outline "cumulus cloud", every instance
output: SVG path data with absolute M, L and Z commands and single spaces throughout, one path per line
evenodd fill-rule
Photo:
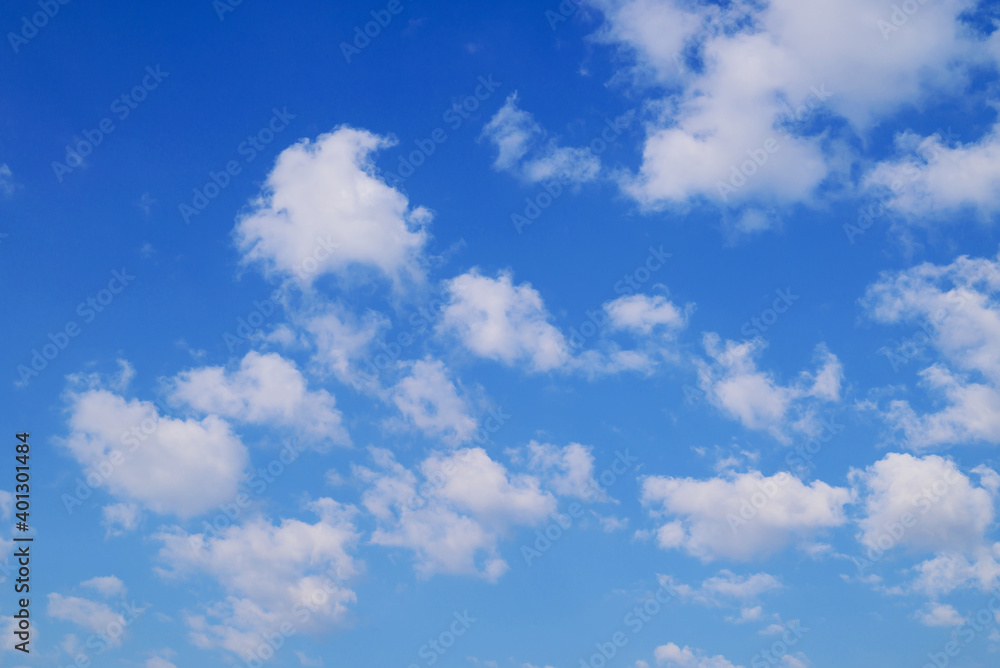
M 419 474 L 404 467 L 386 450 L 371 449 L 377 469 L 355 466 L 354 476 L 368 487 L 362 497 L 363 506 L 377 519 L 378 527 L 370 539 L 373 544 L 410 549 L 415 555 L 417 573 L 424 578 L 439 573 L 477 576 L 495 582 L 510 567 L 499 554 L 499 540 L 516 526 L 534 526 L 556 510 L 555 497 L 540 489 L 539 481 L 532 476 L 513 474 L 479 447 L 429 455 L 419 466 Z
M 864 178 L 867 186 L 888 191 L 888 204 L 897 211 L 913 219 L 932 217 L 937 218 L 966 209 L 977 211 L 984 215 L 995 214 L 1000 207 L 1000 172 L 995 168 L 1000 160 L 1000 125 L 995 127 L 977 141 L 955 146 L 947 146 L 939 133 L 923 138 L 906 131 L 897 136 L 896 145 L 902 156 L 881 162 Z
M 250 519 L 242 525 L 231 526 L 212 534 L 190 534 L 177 527 L 159 533 L 153 537 L 162 543 L 158 559 L 166 566 L 157 570 L 164 577 L 181 578 L 200 572 L 212 577 L 226 593 L 225 599 L 209 605 L 204 614 L 188 614 L 186 619 L 192 642 L 200 648 L 223 648 L 243 658 L 266 641 L 265 635 L 292 621 L 303 630 L 319 631 L 343 623 L 357 595 L 343 583 L 360 571 L 353 555 L 360 537 L 353 522 L 358 510 L 328 498 L 321 498 L 309 504 L 307 508 L 319 517 L 315 524 L 295 519 L 282 519 L 277 525 L 259 517 Z
M 612 327 L 622 330 L 638 332 L 647 335 L 658 328 L 665 332 L 672 333 L 686 327 L 692 309 L 691 304 L 684 308 L 680 308 L 661 295 L 652 296 L 640 293 L 621 297 L 605 304 L 604 309 L 608 314 Z
M 320 312 L 311 314 L 304 319 L 303 327 L 309 334 L 315 347 L 314 361 L 323 369 L 332 373 L 340 382 L 354 386 L 364 386 L 371 382 L 372 373 L 367 366 L 360 364 L 368 354 L 376 338 L 390 327 L 390 322 L 385 316 L 370 310 L 361 316 L 355 316 L 342 307 L 330 305 Z
M 889 23 L 893 7 L 873 5 L 865 0 L 803 2 L 779 0 L 763 4 L 735 3 L 724 6 L 668 0 L 593 0 L 606 17 L 597 37 L 624 50 L 643 92 L 659 99 L 648 127 L 639 174 L 625 181 L 625 190 L 643 204 L 654 207 L 702 198 L 725 205 L 756 201 L 808 201 L 822 181 L 837 173 L 837 151 L 827 146 L 828 136 L 812 134 L 787 124 L 787 119 L 823 113 L 843 119 L 861 133 L 885 116 L 934 92 L 957 89 L 963 68 L 974 64 L 976 40 L 962 24 L 961 14 L 973 6 L 972 0 L 922 5 L 898 30 Z M 887 36 L 880 21 L 894 29 Z M 737 184 L 728 191 L 719 186 Z
M 247 450 L 224 420 L 212 414 L 198 421 L 192 418 L 182 419 L 161 416 L 153 403 L 134 399 L 130 400 L 103 388 L 93 387 L 84 391 L 72 391 L 68 394 L 70 434 L 61 442 L 74 459 L 99 479 L 109 492 L 158 513 L 189 517 L 205 511 L 234 497 L 248 462 Z M 105 476 L 100 472 L 110 468 L 111 473 Z
M 67 596 L 57 593 L 50 593 L 47 598 L 48 602 L 47 612 L 50 617 L 64 621 L 70 622 L 94 634 L 99 634 L 110 647 L 120 647 L 122 640 L 122 632 L 127 626 L 126 618 L 106 604 L 75 596 Z
M 537 182 L 555 179 L 562 182 L 579 183 L 590 181 L 596 178 L 600 170 L 600 161 L 588 148 L 560 147 L 554 138 L 546 139 L 547 134 L 535 120 L 532 114 L 520 109 L 516 92 L 508 97 L 504 105 L 485 126 L 481 136 L 489 140 L 498 151 L 494 164 L 495 169 L 512 172 L 531 182 Z
M 474 269 L 447 282 L 449 301 L 444 310 L 439 325 L 440 331 L 455 335 L 467 349 L 480 356 L 510 365 L 520 362 L 526 363 L 533 371 L 547 371 L 566 365 L 571 357 L 564 335 L 549 322 L 550 316 L 539 293 L 529 283 L 514 286 L 510 273 L 502 272 L 495 278 L 484 276 Z
M 450 443 L 456 444 L 470 439 L 477 426 L 477 420 L 470 415 L 469 403 L 460 395 L 457 387 L 448 374 L 444 364 L 439 360 L 426 359 L 406 363 L 407 375 L 397 382 L 390 392 L 391 400 L 410 424 L 430 435 L 441 437 Z
M 815 407 L 817 402 L 839 402 L 843 372 L 840 360 L 821 344 L 816 349 L 819 367 L 815 373 L 802 372 L 794 384 L 781 384 L 771 373 L 757 369 L 756 358 L 766 344 L 759 338 L 738 343 L 728 340 L 723 344 L 717 334 L 707 333 L 702 340 L 711 361 L 697 360 L 700 384 L 710 402 L 729 416 L 751 429 L 767 431 L 781 440 L 787 441 L 789 430 L 811 433 L 816 430 Z
M 321 275 L 331 273 L 345 276 L 353 268 L 364 267 L 376 270 L 398 284 L 405 279 L 419 280 L 422 276 L 421 255 L 428 236 L 424 228 L 432 216 L 423 207 L 411 208 L 406 196 L 388 185 L 376 175 L 372 154 L 391 145 L 392 141 L 364 130 L 342 126 L 311 141 L 305 139 L 281 152 L 262 192 L 253 202 L 251 210 L 239 219 L 234 234 L 245 263 L 261 263 L 267 270 L 294 276 L 306 286 Z
M 935 627 L 955 627 L 960 626 L 966 621 L 952 605 L 933 602 L 928 604 L 921 610 L 915 613 L 914 618 L 922 624 L 926 626 Z
M 126 588 L 123 582 L 117 576 L 108 576 L 96 577 L 81 583 L 81 586 L 95 590 L 103 596 L 107 598 L 117 596 L 124 596 L 126 592 Z
M 807 485 L 797 478 L 786 473 L 766 477 L 757 470 L 703 480 L 657 476 L 646 477 L 642 482 L 641 500 L 654 518 L 666 520 L 656 531 L 657 544 L 664 549 L 680 549 L 704 561 L 723 558 L 746 561 L 776 553 L 790 544 L 802 541 L 825 529 L 843 525 L 846 521 L 844 506 L 851 501 L 851 491 L 815 481 Z
M 974 442 L 1000 443 L 1000 305 L 996 299 L 1000 288 L 1000 261 L 962 256 L 947 265 L 923 264 L 900 272 L 886 273 L 868 288 L 861 303 L 873 320 L 887 324 L 905 324 L 920 328 L 918 337 L 938 352 L 940 359 L 919 372 L 921 382 L 931 393 L 944 399 L 944 406 L 936 412 L 918 412 L 907 400 L 895 399 L 882 409 L 883 417 L 891 428 L 900 433 L 905 445 L 915 449 Z M 890 350 L 888 359 L 898 368 L 910 359 Z
M 102 509 L 102 524 L 106 529 L 106 536 L 119 536 L 132 531 L 137 528 L 141 519 L 141 509 L 134 503 L 129 502 L 105 505 Z
M 199 412 L 213 414 L 251 424 L 285 427 L 316 443 L 350 444 L 350 438 L 342 424 L 342 414 L 335 408 L 335 398 L 323 389 L 310 391 L 304 378 L 294 363 L 275 353 L 262 354 L 252 350 L 242 359 L 238 368 L 228 372 L 224 367 L 204 367 L 182 372 L 174 380 L 171 396 L 174 402 L 187 404 Z
M 531 441 L 525 449 L 529 469 L 542 476 L 547 486 L 558 495 L 576 498 L 590 502 L 604 501 L 608 498 L 605 491 L 594 478 L 594 463 L 593 448 L 575 442 L 563 447 Z
M 654 656 L 658 665 L 673 668 L 740 668 L 721 655 L 709 656 L 699 650 L 686 646 L 682 648 L 671 642 L 654 649 Z

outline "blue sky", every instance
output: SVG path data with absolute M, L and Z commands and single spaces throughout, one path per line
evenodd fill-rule
M 492 4 L 194 2 L 177 5 L 40 1 L 5 6 L 0 135 L 0 263 L 6 282 L 2 398 L 5 433 L 32 433 L 31 654 L 14 649 L 13 542 L 0 541 L 0 666 L 487 666 L 495 668 L 681 668 L 995 666 L 1000 638 L 1000 548 L 996 525 L 1000 478 L 992 449 L 1000 443 L 1000 142 L 996 113 L 1000 50 L 993 2 L 575 0 Z M 0 477 L 0 520 L 14 527 L 14 452 Z

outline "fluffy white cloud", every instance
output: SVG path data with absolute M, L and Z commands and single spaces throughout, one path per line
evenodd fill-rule
M 215 579 L 227 594 L 225 600 L 209 605 L 205 615 L 189 615 L 186 619 L 193 643 L 200 648 L 222 648 L 244 657 L 265 642 L 264 634 L 272 633 L 284 623 L 294 621 L 298 629 L 318 631 L 343 622 L 357 595 L 343 583 L 358 573 L 359 567 L 353 556 L 359 537 L 354 522 L 356 509 L 322 497 L 307 506 L 320 518 L 314 523 L 285 518 L 275 525 L 261 518 L 254 518 L 239 526 L 230 526 L 215 534 L 190 534 L 177 527 L 154 536 L 163 543 L 158 558 L 168 567 L 157 571 L 165 577 L 183 577 L 193 573 L 204 573 Z
M 223 419 L 210 415 L 201 420 L 163 417 L 152 403 L 123 397 L 100 387 L 69 393 L 69 434 L 62 443 L 78 462 L 97 477 L 110 492 L 159 513 L 190 517 L 233 498 L 248 462 L 247 450 Z
M 546 485 L 558 495 L 577 498 L 587 501 L 607 501 L 607 494 L 594 477 L 594 459 L 591 447 L 572 442 L 563 448 L 550 444 L 542 444 L 532 441 L 525 447 L 529 468 L 543 476 Z
M 862 304 L 874 320 L 884 323 L 920 326 L 923 330 L 910 336 L 911 343 L 929 344 L 940 354 L 941 360 L 920 371 L 921 382 L 933 393 L 945 397 L 945 406 L 936 412 L 919 414 L 906 399 L 892 400 L 883 413 L 889 425 L 901 433 L 907 446 L 915 449 L 969 442 L 1000 443 L 1000 303 L 996 300 L 1000 287 L 1000 261 L 962 256 L 950 264 L 940 266 L 926 263 L 901 272 L 883 274 L 866 292 Z M 897 367 L 906 364 L 913 355 L 912 351 L 890 351 L 889 360 Z
M 707 333 L 702 341 L 712 363 L 698 359 L 699 378 L 702 389 L 711 403 L 748 428 L 768 431 L 781 440 L 787 441 L 789 429 L 810 433 L 817 429 L 813 408 L 817 401 L 828 402 L 839 401 L 843 374 L 842 367 L 837 357 L 820 344 L 815 351 L 820 365 L 814 374 L 803 372 L 794 384 L 782 385 L 769 372 L 758 370 L 755 359 L 765 344 L 760 338 L 739 343 L 728 340 L 722 345 L 717 334 Z
M 64 596 L 58 593 L 49 593 L 48 598 L 47 614 L 53 618 L 73 623 L 95 634 L 99 634 L 109 646 L 116 647 L 121 645 L 122 632 L 127 626 L 127 622 L 124 616 L 105 604 L 74 596 Z
M 355 466 L 354 475 L 368 486 L 362 498 L 364 506 L 379 522 L 371 540 L 375 544 L 412 550 L 416 558 L 416 570 L 423 578 L 438 573 L 475 575 L 494 582 L 509 568 L 498 549 L 499 540 L 515 526 L 534 526 L 556 510 L 555 497 L 541 490 L 538 480 L 531 476 L 510 474 L 503 465 L 491 459 L 483 449 L 476 448 L 433 454 L 420 464 L 420 476 L 399 464 L 388 451 L 373 448 L 372 455 L 379 470 Z
M 405 365 L 409 371 L 390 391 L 391 400 L 407 420 L 417 428 L 431 435 L 438 436 L 453 444 L 469 440 L 477 426 L 477 421 L 470 415 L 467 401 L 459 395 L 457 388 L 449 376 L 442 361 L 428 359 L 410 362 Z
M 775 553 L 793 542 L 805 539 L 824 529 L 843 525 L 846 521 L 844 505 L 851 501 L 851 491 L 815 481 L 807 485 L 785 472 L 767 477 L 756 471 L 704 480 L 653 476 L 643 479 L 641 499 L 653 517 L 668 519 L 656 532 L 657 544 L 664 549 L 680 549 L 705 561 L 723 558 L 745 561 Z
M 390 140 L 360 129 L 340 127 L 311 141 L 303 140 L 280 153 L 260 196 L 253 203 L 253 208 L 237 222 L 234 233 L 245 263 L 261 262 L 266 269 L 293 275 L 308 286 L 319 275 L 328 273 L 346 274 L 351 268 L 363 266 L 376 269 L 397 283 L 403 279 L 418 279 L 423 275 L 419 260 L 427 237 L 424 226 L 432 217 L 425 208 L 411 209 L 406 196 L 388 185 L 376 175 L 372 159 L 373 153 L 392 144 Z
M 509 365 L 524 361 L 535 371 L 552 370 L 568 363 L 570 356 L 566 340 L 560 331 L 549 322 L 549 314 L 539 293 L 527 283 L 515 286 L 509 273 L 500 273 L 496 279 L 484 276 L 474 270 L 450 280 L 447 285 L 450 300 L 443 312 L 439 326 L 440 331 L 456 335 L 466 348 L 479 356 L 504 362 Z
M 921 4 L 899 29 L 891 23 L 893 6 L 873 5 L 865 0 L 775 1 L 763 4 L 732 3 L 725 8 L 711 3 L 667 0 L 593 0 L 607 17 L 598 37 L 624 48 L 644 77 L 643 85 L 651 81 L 666 87 L 661 104 L 650 105 L 657 113 L 649 125 L 640 172 L 625 188 L 641 202 L 652 207 L 699 197 L 726 203 L 749 200 L 808 200 L 816 187 L 834 171 L 838 153 L 824 147 L 825 138 L 805 135 L 785 120 L 809 115 L 808 103 L 842 117 L 863 133 L 882 117 L 941 89 L 955 90 L 962 85 L 961 66 L 975 60 L 975 39 L 962 27 L 960 15 L 975 4 L 970 0 Z M 727 192 L 719 186 L 737 184 Z
M 250 424 L 286 427 L 312 441 L 321 443 L 330 442 L 343 445 L 350 444 L 350 439 L 342 423 L 342 415 L 335 407 L 335 398 L 325 390 L 309 391 L 306 381 L 294 363 L 275 353 L 262 354 L 252 350 L 242 360 L 238 369 L 228 372 L 222 367 L 205 367 L 182 372 L 175 378 L 171 396 L 173 401 L 186 403 L 200 412 L 219 415 Z
M 122 596 L 126 593 L 126 588 L 123 582 L 119 578 L 111 576 L 96 577 L 81 583 L 81 586 L 93 589 L 105 597 Z
M 102 524 L 106 529 L 106 536 L 119 536 L 134 530 L 138 527 L 141 516 L 141 510 L 134 502 L 105 505 L 102 509 Z
M 698 650 L 686 646 L 682 648 L 672 642 L 658 647 L 654 651 L 654 656 L 658 665 L 673 668 L 739 668 L 726 659 L 721 655 L 709 656 Z
M 481 136 L 488 139 L 497 149 L 497 156 L 493 164 L 496 169 L 510 171 L 533 183 L 553 179 L 563 182 L 580 183 L 595 179 L 600 171 L 600 161 L 588 148 L 560 147 L 554 139 L 543 141 L 547 135 L 531 114 L 519 108 L 516 91 L 508 97 L 504 105 L 485 126 Z
M 952 605 L 931 602 L 925 608 L 915 613 L 914 617 L 923 625 L 933 627 L 955 627 L 960 626 L 966 621 Z
M 704 605 L 714 606 L 732 605 L 737 602 L 743 604 L 757 598 L 762 594 L 782 588 L 782 584 L 776 577 L 766 573 L 758 573 L 742 576 L 724 569 L 716 575 L 705 580 L 696 587 L 677 582 L 669 576 L 661 576 L 661 582 L 669 582 L 675 591 L 682 597 Z M 759 608 L 748 609 L 744 617 L 759 617 Z
M 368 368 L 357 368 L 358 362 L 367 355 L 375 339 L 391 325 L 387 318 L 374 311 L 368 311 L 361 317 L 356 317 L 339 307 L 328 307 L 324 312 L 308 316 L 305 320 L 304 327 L 311 336 L 316 350 L 314 360 L 320 367 L 329 371 L 341 382 L 355 386 L 364 386 L 370 382 L 372 373 Z
M 965 551 L 983 545 L 985 532 L 993 523 L 996 491 L 975 485 L 951 461 L 935 455 L 918 458 L 909 454 L 892 453 L 863 470 L 852 470 L 850 479 L 861 487 L 864 515 L 858 520 L 861 541 L 868 547 L 883 550 L 896 545 L 927 551 Z M 980 477 L 989 482 L 997 474 L 987 469 L 979 469 Z
M 995 168 L 1000 160 L 1000 126 L 995 126 L 990 132 L 975 142 L 956 146 L 946 146 L 940 133 L 922 138 L 907 132 L 896 137 L 896 144 L 902 155 L 898 158 L 881 162 L 865 177 L 866 185 L 889 190 L 889 206 L 910 217 L 915 218 L 930 216 L 938 217 L 967 208 L 977 210 L 983 214 L 993 214 L 1000 208 L 1000 172 Z
M 657 327 L 661 327 L 668 332 L 674 332 L 686 327 L 692 308 L 690 304 L 682 310 L 662 295 L 651 296 L 642 293 L 633 295 L 620 297 L 604 305 L 604 310 L 608 313 L 611 325 L 617 329 L 634 331 L 648 335 Z

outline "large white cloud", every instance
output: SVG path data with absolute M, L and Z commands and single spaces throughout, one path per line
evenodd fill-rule
M 290 623 L 303 631 L 321 631 L 343 623 L 357 595 L 343 584 L 361 570 L 353 555 L 359 538 L 354 522 L 357 509 L 322 497 L 307 506 L 319 519 L 314 523 L 286 518 L 275 524 L 258 517 L 217 532 L 190 534 L 179 528 L 162 531 L 154 537 L 163 544 L 158 557 L 166 567 L 157 570 L 166 578 L 180 578 L 202 573 L 215 579 L 226 593 L 224 600 L 208 605 L 205 614 L 187 614 L 186 619 L 194 645 L 203 648 L 222 648 L 237 654 L 243 659 L 266 641 L 266 635 L 277 633 L 283 624 Z
M 771 373 L 757 368 L 756 359 L 765 344 L 761 339 L 738 342 L 728 340 L 723 344 L 717 334 L 709 333 L 702 339 L 710 360 L 698 360 L 699 380 L 702 389 L 711 403 L 750 429 L 765 430 L 782 440 L 787 441 L 791 430 L 808 433 L 816 430 L 815 407 L 821 403 L 839 401 L 843 376 L 842 364 L 822 343 L 815 351 L 820 365 L 815 373 L 802 372 L 793 384 L 781 384 Z
M 252 350 L 241 361 L 238 368 L 228 372 L 224 367 L 204 367 L 181 372 L 174 380 L 171 396 L 175 402 L 182 402 L 203 413 L 213 414 L 251 424 L 284 427 L 314 442 L 346 445 L 351 442 L 343 423 L 342 414 L 335 408 L 335 398 L 323 389 L 310 391 L 304 377 L 293 362 L 275 353 L 262 354 Z
M 940 360 L 920 371 L 921 382 L 933 393 L 945 399 L 944 406 L 935 412 L 920 413 L 905 399 L 892 400 L 883 411 L 887 423 L 902 434 L 904 444 L 913 449 L 972 442 L 1000 443 L 1000 304 L 996 298 L 1000 288 L 1000 261 L 962 256 L 947 265 L 922 264 L 904 271 L 884 274 L 867 290 L 862 302 L 870 317 L 879 322 L 920 327 L 910 335 L 911 343 L 928 344 L 940 354 Z M 913 351 L 891 351 L 897 369 L 914 358 Z
M 744 561 L 774 554 L 794 542 L 802 542 L 822 530 L 843 525 L 846 521 L 844 506 L 851 501 L 851 490 L 831 486 L 821 481 L 806 484 L 787 473 L 765 476 L 756 471 L 702 480 L 659 476 L 646 477 L 642 482 L 641 500 L 653 517 L 667 520 L 656 531 L 657 544 L 664 549 L 679 549 L 705 561 L 723 558 Z
M 280 154 L 260 196 L 253 203 L 253 208 L 237 222 L 234 233 L 245 263 L 261 262 L 267 269 L 294 276 L 307 285 L 323 273 L 345 274 L 352 268 L 361 266 L 375 269 L 396 282 L 422 277 L 421 254 L 428 235 L 423 227 L 430 219 L 430 213 L 424 208 L 411 209 L 406 196 L 388 185 L 376 175 L 372 160 L 373 153 L 392 144 L 390 140 L 367 131 L 344 126 L 317 137 L 315 141 L 304 140 L 286 149 Z
M 479 447 L 442 454 L 432 454 L 420 464 L 418 474 L 401 466 L 387 450 L 372 449 L 377 469 L 355 466 L 355 476 L 368 486 L 363 496 L 363 506 L 378 520 L 378 527 L 370 539 L 376 544 L 413 550 L 416 560 L 416 571 L 424 578 L 438 573 L 473 575 L 495 582 L 509 567 L 499 552 L 499 540 L 515 527 L 536 525 L 556 510 L 555 497 L 540 489 L 539 481 L 532 476 L 511 474 Z
M 497 360 L 511 365 L 517 362 L 526 362 L 534 371 L 548 371 L 567 364 L 571 357 L 564 335 L 549 322 L 550 316 L 539 293 L 529 284 L 514 285 L 510 274 L 505 272 L 492 279 L 474 270 L 450 280 L 447 285 L 450 300 L 443 312 L 439 327 L 444 332 L 454 334 L 469 350 L 482 357 Z
M 129 400 L 104 388 L 92 388 L 69 394 L 69 434 L 63 442 L 70 453 L 82 466 L 91 471 L 112 494 L 138 503 L 155 512 L 189 517 L 234 498 L 248 461 L 247 450 L 225 421 L 212 414 L 202 419 L 180 419 L 161 416 L 154 404 L 136 399 Z

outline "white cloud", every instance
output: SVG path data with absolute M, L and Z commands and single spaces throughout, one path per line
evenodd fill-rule
M 539 293 L 527 283 L 515 286 L 509 273 L 500 273 L 496 279 L 483 276 L 474 270 L 450 280 L 447 285 L 450 300 L 443 312 L 439 327 L 441 331 L 456 335 L 466 348 L 479 356 L 500 361 L 510 365 L 520 362 L 527 363 L 534 371 L 547 371 L 563 366 L 571 359 L 566 340 L 560 331 L 549 322 L 549 314 Z
M 390 392 L 391 400 L 407 420 L 417 428 L 433 436 L 440 436 L 450 443 L 455 444 L 469 440 L 477 426 L 477 421 L 470 414 L 468 402 L 460 396 L 443 363 L 439 360 L 428 359 L 405 363 L 409 373 L 396 384 Z
M 753 608 L 745 607 L 747 602 L 754 600 L 764 593 L 781 589 L 783 585 L 776 577 L 764 572 L 745 575 L 738 575 L 728 570 L 723 569 L 716 575 L 705 580 L 696 587 L 680 583 L 668 576 L 660 576 L 661 583 L 668 582 L 681 597 L 703 605 L 716 607 L 740 604 L 744 606 L 742 614 L 744 620 L 758 619 L 761 611 L 759 607 Z
M 559 495 L 577 498 L 590 502 L 603 501 L 607 500 L 606 492 L 594 478 L 594 460 L 592 447 L 573 442 L 563 448 L 550 444 L 541 444 L 532 440 L 526 447 L 529 468 L 543 476 L 547 486 Z
M 654 649 L 654 656 L 658 665 L 673 668 L 739 668 L 720 655 L 709 656 L 698 650 L 686 646 L 682 648 L 671 642 Z
M 604 305 L 604 309 L 609 315 L 611 324 L 614 328 L 634 331 L 648 335 L 656 328 L 661 326 L 665 331 L 672 332 L 686 328 L 691 310 L 691 306 L 681 309 L 661 295 L 651 296 L 643 293 L 618 298 Z
M 107 598 L 117 596 L 124 596 L 126 592 L 125 584 L 118 578 L 113 576 L 96 577 L 81 583 L 81 586 L 95 590 L 103 596 Z
M 49 593 L 47 614 L 56 619 L 73 623 L 93 633 L 102 635 L 111 647 L 121 646 L 121 632 L 127 625 L 124 617 L 107 605 L 79 597 L 69 596 L 64 596 L 58 593 Z
M 600 171 L 600 161 L 588 148 L 561 147 L 554 139 L 544 141 L 547 134 L 539 125 L 531 114 L 519 108 L 516 91 L 508 97 L 504 105 L 485 126 L 481 136 L 490 140 L 497 150 L 497 156 L 493 164 L 496 169 L 512 172 L 531 182 L 538 182 L 553 179 L 566 183 L 582 183 L 595 179 Z
M 436 573 L 473 575 L 495 582 L 508 568 L 507 562 L 500 556 L 498 546 L 500 539 L 516 526 L 534 526 L 556 510 L 556 501 L 550 494 L 541 490 L 538 480 L 530 476 L 510 474 L 503 465 L 491 459 L 483 449 L 473 448 L 431 455 L 420 464 L 420 476 L 400 465 L 387 450 L 371 449 L 379 471 L 355 466 L 355 476 L 368 486 L 361 499 L 365 507 L 379 522 L 371 540 L 373 544 L 410 549 L 415 553 L 417 574 L 426 578 Z
M 933 602 L 926 605 L 924 609 L 916 612 L 914 618 L 922 624 L 926 626 L 935 627 L 955 627 L 960 626 L 966 621 L 952 605 Z
M 193 643 L 200 648 L 221 647 L 242 657 L 265 641 L 264 635 L 294 620 L 298 629 L 323 630 L 343 622 L 356 598 L 355 593 L 343 585 L 345 580 L 357 574 L 359 567 L 352 554 L 359 539 L 354 520 L 356 509 L 322 497 L 307 507 L 320 518 L 313 524 L 295 519 L 282 519 L 277 525 L 257 517 L 240 526 L 230 526 L 214 535 L 190 534 L 177 527 L 154 536 L 164 544 L 158 558 L 169 567 L 158 571 L 166 577 L 179 577 L 198 572 L 208 574 L 221 585 L 227 595 L 224 600 L 209 606 L 205 615 L 189 615 L 186 619 Z M 308 618 L 303 622 L 302 610 L 308 610 Z
M 201 420 L 162 417 L 152 403 L 134 399 L 129 400 L 104 389 L 92 388 L 85 391 L 69 393 L 69 434 L 63 443 L 73 457 L 85 468 L 96 470 L 111 493 L 161 514 L 173 513 L 185 518 L 198 514 L 234 497 L 248 461 L 247 450 L 223 419 L 210 415 Z M 100 469 L 111 470 L 108 476 L 100 475 Z
M 329 307 L 323 312 L 307 317 L 304 326 L 312 337 L 316 350 L 314 359 L 321 367 L 330 371 L 343 383 L 363 386 L 373 373 L 366 368 L 357 369 L 357 363 L 367 355 L 377 336 L 388 329 L 390 324 L 387 318 L 377 312 L 369 310 L 361 317 L 356 317 L 339 307 Z
M 646 78 L 665 87 L 648 127 L 640 174 L 625 187 L 640 202 L 652 207 L 699 197 L 722 203 L 753 200 L 808 201 L 817 185 L 836 170 L 837 152 L 824 147 L 825 137 L 804 136 L 799 130 L 777 131 L 785 116 L 807 115 L 807 102 L 848 120 L 858 132 L 864 132 L 884 116 L 942 90 L 956 91 L 963 82 L 960 63 L 975 60 L 974 40 L 958 18 L 974 2 L 923 3 L 900 29 L 884 37 L 878 21 L 888 21 L 894 7 L 861 0 L 821 0 L 804 4 L 795 0 L 776 0 L 764 4 L 734 3 L 725 10 L 716 5 L 665 0 L 594 0 L 607 16 L 598 38 L 623 47 Z M 751 162 L 745 182 L 724 196 L 718 187 L 755 154 L 759 156 L 769 138 L 776 143 L 758 167 Z
M 788 441 L 788 431 L 792 429 L 808 433 L 815 431 L 814 405 L 817 401 L 830 402 L 839 401 L 843 371 L 839 360 L 822 345 L 817 346 L 816 353 L 820 365 L 815 374 L 803 372 L 794 384 L 784 385 L 775 380 L 772 374 L 758 369 L 755 360 L 765 344 L 760 338 L 739 343 L 727 340 L 721 346 L 719 336 L 709 332 L 702 340 L 712 363 L 698 360 L 699 378 L 702 389 L 711 403 L 748 428 L 767 431 L 781 440 Z
M 431 219 L 430 213 L 424 208 L 411 209 L 406 197 L 376 176 L 372 154 L 391 145 L 392 141 L 363 130 L 342 126 L 312 141 L 303 140 L 280 153 L 260 196 L 254 201 L 252 210 L 238 221 L 234 233 L 245 263 L 262 263 L 266 269 L 296 276 L 305 286 L 324 273 L 346 274 L 354 267 L 363 266 L 376 269 L 396 283 L 406 278 L 421 279 L 420 258 L 427 236 L 423 226 Z
M 968 208 L 987 214 L 995 214 L 1000 207 L 1000 172 L 995 168 L 1000 160 L 1000 126 L 995 126 L 992 130 L 977 141 L 963 145 L 946 146 L 940 133 L 922 138 L 907 132 L 896 137 L 896 144 L 903 156 L 880 162 L 865 178 L 866 186 L 889 189 L 889 206 L 914 219 L 930 216 L 939 217 Z
M 286 427 L 314 442 L 347 445 L 351 441 L 342 423 L 342 416 L 335 406 L 335 398 L 325 390 L 309 391 L 306 381 L 294 363 L 275 353 L 262 354 L 251 350 L 242 360 L 238 369 L 228 372 L 222 367 L 205 367 L 182 372 L 174 380 L 171 397 L 174 402 L 182 402 L 201 412 L 214 414 L 252 424 Z
M 953 462 L 935 455 L 918 458 L 908 454 L 892 453 L 863 470 L 851 470 L 851 480 L 863 489 L 864 515 L 858 521 L 861 532 L 860 539 L 867 547 L 884 550 L 895 545 L 934 552 L 970 550 L 983 544 L 985 532 L 993 525 L 995 492 L 973 485 L 969 478 L 961 473 Z
M 20 186 L 13 181 L 12 171 L 6 163 L 0 163 L 0 194 L 7 196 L 12 195 Z
M 883 411 L 884 418 L 892 428 L 902 433 L 905 444 L 914 449 L 973 442 L 1000 443 L 1000 308 L 996 296 L 1000 289 L 1000 263 L 991 259 L 962 256 L 947 265 L 923 264 L 901 272 L 883 274 L 866 292 L 862 304 L 874 320 L 888 324 L 906 324 L 923 328 L 919 335 L 939 353 L 941 360 L 920 371 L 921 382 L 933 393 L 945 397 L 945 406 L 936 412 L 919 414 L 907 400 L 895 399 Z M 908 359 L 895 353 L 888 359 L 897 366 L 906 363 Z
M 787 472 L 767 477 L 756 471 L 704 480 L 655 476 L 643 478 L 641 500 L 654 516 L 669 519 L 657 531 L 657 543 L 663 549 L 680 549 L 705 561 L 723 558 L 745 561 L 775 553 L 793 542 L 801 541 L 824 529 L 843 525 L 846 521 L 843 508 L 851 499 L 851 491 L 815 481 L 807 485 Z
M 105 505 L 102 509 L 102 524 L 106 529 L 106 536 L 119 536 L 134 530 L 138 527 L 141 516 L 141 509 L 134 502 Z

